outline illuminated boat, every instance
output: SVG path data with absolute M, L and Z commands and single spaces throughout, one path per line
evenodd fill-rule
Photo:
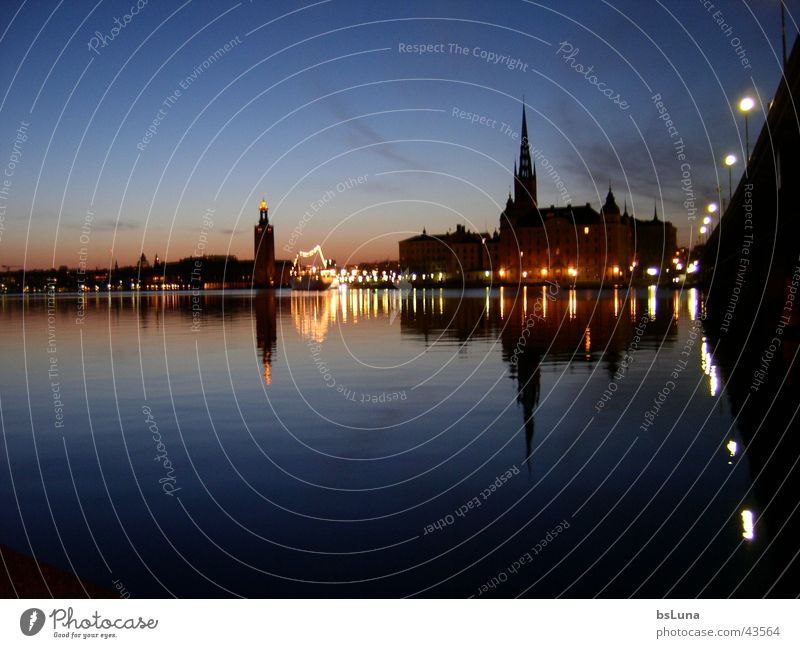
M 338 278 L 334 261 L 326 260 L 319 245 L 308 252 L 299 251 L 295 259 L 290 274 L 290 286 L 293 290 L 308 291 L 324 291 L 338 286 Z M 308 259 L 318 255 L 320 265 L 301 266 L 301 259 Z

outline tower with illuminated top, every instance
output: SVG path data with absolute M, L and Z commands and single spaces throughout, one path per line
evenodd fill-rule
M 273 227 L 269 220 L 268 208 L 266 200 L 262 198 L 259 209 L 259 220 L 254 229 L 254 256 L 253 285 L 257 288 L 275 286 L 275 265 L 274 232 Z

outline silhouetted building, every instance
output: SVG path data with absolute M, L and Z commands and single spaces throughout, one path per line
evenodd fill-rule
M 459 278 L 491 280 L 503 283 L 532 283 L 546 281 L 570 283 L 607 284 L 622 283 L 628 280 L 634 270 L 640 277 L 648 268 L 669 270 L 677 246 L 675 226 L 656 217 L 651 221 L 640 221 L 619 208 L 611 186 L 599 212 L 588 203 L 582 206 L 541 207 L 538 202 L 536 167 L 531 157 L 526 114 L 523 106 L 519 162 L 514 162 L 514 191 L 509 196 L 500 218 L 500 229 L 494 235 L 473 233 L 458 225 L 455 233 L 432 235 L 426 233 L 399 242 L 400 266 L 418 274 L 432 275 L 435 280 L 453 281 Z
M 499 266 L 499 277 L 505 281 L 523 281 L 559 280 L 584 282 L 619 281 L 629 275 L 633 259 L 631 224 L 633 220 L 626 214 L 621 214 L 613 193 L 610 187 L 605 203 L 599 213 L 588 203 L 583 206 L 550 207 L 529 209 L 524 203 L 521 209 L 510 196 L 505 210 L 501 216 Z
M 402 269 L 408 268 L 416 273 L 429 274 L 436 276 L 441 273 L 451 279 L 458 277 L 477 278 L 488 268 L 492 267 L 492 249 L 496 248 L 498 235 L 491 236 L 487 233 L 470 232 L 464 225 L 458 224 L 455 232 L 437 235 L 429 235 L 424 229 L 422 234 L 399 242 L 399 262 Z
M 657 209 L 654 209 L 653 219 L 649 220 L 643 220 L 635 219 L 634 223 L 637 266 L 637 275 L 646 274 L 648 269 L 657 268 L 659 277 L 675 271 L 672 261 L 677 251 L 677 232 L 675 226 L 667 221 L 663 221 L 658 218 Z
M 259 210 L 259 222 L 254 228 L 254 260 L 253 281 L 254 287 L 270 287 L 276 284 L 275 267 L 274 232 L 272 225 L 269 221 L 268 208 L 266 200 L 262 199 Z
M 631 228 L 632 220 L 627 213 L 621 213 L 610 186 L 605 203 L 598 213 L 590 205 L 541 208 L 538 203 L 536 169 L 531 159 L 525 110 L 523 106 L 519 169 L 515 162 L 514 183 L 514 197 L 509 196 L 500 220 L 499 261 L 498 273 L 501 280 L 517 282 L 551 280 L 579 281 L 583 282 L 618 281 L 629 275 L 633 259 Z

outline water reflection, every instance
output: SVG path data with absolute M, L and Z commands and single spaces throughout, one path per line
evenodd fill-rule
M 276 317 L 277 313 L 276 296 L 273 291 L 261 291 L 254 296 L 253 303 L 253 310 L 255 314 L 256 332 L 256 342 L 257 350 L 260 354 L 263 365 L 265 382 L 268 386 L 272 383 L 271 367 L 277 343 L 277 336 Z
M 797 466 L 800 455 L 800 429 L 796 394 L 800 379 L 796 361 L 799 347 L 798 323 L 795 319 L 783 334 L 781 353 L 775 353 L 764 372 L 765 351 L 775 336 L 776 323 L 780 321 L 783 299 L 764 300 L 763 307 L 746 319 L 746 323 L 723 334 L 707 324 L 703 355 L 703 369 L 708 379 L 709 390 L 715 394 L 722 390 L 736 420 L 737 440 L 729 439 L 724 451 L 734 465 L 742 458 L 748 459 L 754 487 L 744 500 L 745 507 L 733 523 L 737 525 L 741 536 L 749 546 L 768 546 L 771 559 L 780 569 L 766 591 L 771 596 L 797 596 L 797 583 L 800 578 L 800 565 L 796 533 L 788 530 L 796 526 L 800 512 L 800 471 Z M 722 321 L 723 310 L 710 313 L 716 321 Z
M 203 293 L 197 310 L 190 294 L 89 296 L 83 329 L 74 327 L 75 301 L 57 301 L 57 331 L 69 416 L 64 434 L 53 434 L 52 409 L 28 406 L 27 398 L 51 395 L 39 368 L 46 363 L 46 304 L 39 299 L 0 301 L 5 336 L 0 347 L 10 366 L 26 366 L 21 348 L 28 351 L 31 392 L 15 376 L 0 381 L 6 437 L 15 478 L 41 457 L 46 478 L 19 482 L 20 516 L 33 526 L 36 554 L 64 566 L 50 516 L 40 516 L 45 483 L 64 543 L 89 575 L 103 579 L 106 567 L 84 547 L 91 546 L 74 491 L 59 486 L 71 482 L 65 447 L 100 546 L 127 585 L 144 595 L 164 595 L 164 588 L 140 568 L 108 500 L 121 501 L 121 520 L 156 573 L 170 573 L 169 585 L 177 594 L 220 594 L 177 558 L 152 521 L 155 516 L 197 568 L 239 594 L 265 595 L 264 572 L 247 569 L 244 563 L 287 577 L 268 582 L 275 595 L 331 595 L 309 581 L 347 582 L 334 595 L 407 595 L 429 586 L 436 595 L 466 596 L 525 552 L 562 518 L 573 526 L 515 582 L 513 594 L 536 582 L 532 596 L 575 595 L 694 595 L 762 594 L 796 552 L 796 540 L 783 529 L 795 516 L 797 435 L 784 435 L 795 401 L 764 416 L 784 374 L 778 364 L 769 390 L 756 394 L 749 389 L 754 365 L 739 371 L 736 343 L 727 350 L 702 326 L 703 300 L 698 292 L 613 289 L 599 293 L 544 285 L 520 290 L 342 289 L 321 293 Z M 147 402 L 181 481 L 180 509 L 162 493 L 141 408 Z M 424 527 L 471 501 L 513 465 L 521 470 L 478 508 L 446 530 L 422 537 Z M 692 332 L 698 334 L 680 378 L 652 426 L 642 433 L 642 416 L 669 379 Z M 19 548 L 27 541 L 19 524 L 4 527 L 0 542 Z M 0 474 L 0 497 L 7 510 L 18 511 L 6 474 Z M 210 554 L 200 527 L 230 554 Z M 593 406 L 613 381 L 615 392 L 602 412 Z M 318 370 L 314 353 L 325 366 L 334 388 Z M 392 566 L 404 569 L 396 577 L 380 579 Z M 23 314 L 29 335 L 21 341 Z
M 649 310 L 655 315 L 659 308 L 667 317 L 655 316 L 646 329 L 644 345 L 656 349 L 660 344 L 675 340 L 678 332 L 678 322 L 672 315 L 673 294 L 650 294 L 643 310 L 635 291 L 621 296 L 618 291 L 595 294 L 589 291 L 569 290 L 565 299 L 544 287 L 536 290 L 536 296 L 533 300 L 526 289 L 515 294 L 507 289 L 494 293 L 487 292 L 484 300 L 475 299 L 472 295 L 449 294 L 441 299 L 438 309 L 424 309 L 425 291 L 413 291 L 402 299 L 401 321 L 403 334 L 421 339 L 427 343 L 440 338 L 462 341 L 501 338 L 506 360 L 525 330 L 525 350 L 535 349 L 545 362 L 578 361 L 594 362 L 605 359 L 611 362 L 610 369 L 615 370 L 614 362 L 630 341 L 636 320 L 636 313 L 647 309 L 647 302 L 653 307 Z M 626 302 L 630 302 L 630 317 L 619 317 L 626 308 Z
M 647 318 L 636 346 L 641 349 L 656 350 L 677 341 L 681 300 L 677 291 L 657 292 L 654 286 L 645 293 L 617 289 L 600 292 L 560 288 L 554 285 L 516 289 L 503 288 L 462 293 L 427 288 L 400 290 L 350 288 L 324 293 L 293 293 L 288 301 L 295 329 L 302 338 L 322 343 L 335 328 L 343 338 L 359 335 L 352 327 L 363 321 L 392 324 L 399 312 L 401 337 L 413 341 L 419 341 L 426 347 L 439 347 L 455 342 L 461 351 L 471 344 L 489 341 L 498 342 L 509 376 L 516 384 L 517 402 L 521 405 L 527 464 L 532 451 L 536 411 L 540 400 L 542 366 L 584 364 L 590 368 L 599 362 L 610 380 L 620 371 L 620 364 L 630 347 L 638 321 L 636 313 L 645 313 Z

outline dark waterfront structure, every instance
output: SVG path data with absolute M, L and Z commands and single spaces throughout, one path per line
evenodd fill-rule
M 276 283 L 276 272 L 274 238 L 274 229 L 269 220 L 268 206 L 266 200 L 262 199 L 259 209 L 259 221 L 254 227 L 254 251 L 253 274 L 253 284 L 255 288 L 268 287 L 274 287 Z
M 499 236 L 497 232 L 493 235 L 468 231 L 462 224 L 456 224 L 456 231 L 437 235 L 428 235 L 426 229 L 419 235 L 404 240 L 399 243 L 399 264 L 401 269 L 409 268 L 415 272 L 436 277 L 441 273 L 449 277 L 463 277 L 469 280 L 479 280 L 485 278 L 485 271 L 498 265 L 499 261 L 497 255 Z
M 653 217 L 649 220 L 635 219 L 633 223 L 634 227 L 635 245 L 637 252 L 637 265 L 635 276 L 641 276 L 646 275 L 649 268 L 657 268 L 662 278 L 674 271 L 672 260 L 678 249 L 676 227 L 669 222 L 659 219 L 656 206 L 654 208 Z
M 754 494 L 762 504 L 756 515 L 771 538 L 770 559 L 785 568 L 769 594 L 775 596 L 797 596 L 800 565 L 796 531 L 800 501 L 800 427 L 798 423 L 798 385 L 797 356 L 800 345 L 800 324 L 797 301 L 800 284 L 800 228 L 797 221 L 800 208 L 800 166 L 796 153 L 800 139 L 797 108 L 800 97 L 800 51 L 796 42 L 785 68 L 785 73 L 767 113 L 767 121 L 755 144 L 743 176 L 720 222 L 711 234 L 700 261 L 707 294 L 707 313 L 705 324 L 727 385 L 727 394 L 742 431 L 754 481 Z
M 514 197 L 509 196 L 500 220 L 498 279 L 505 282 L 521 282 L 550 280 L 570 282 L 593 283 L 621 281 L 630 274 L 633 263 L 633 254 L 631 234 L 631 220 L 627 213 L 622 214 L 610 188 L 601 212 L 595 211 L 588 202 L 585 206 L 545 207 L 539 206 L 536 170 L 531 160 L 526 114 L 523 106 L 519 167 L 515 163 L 514 182 Z
M 137 263 L 129 266 L 75 270 L 62 265 L 58 268 L 8 271 L 0 275 L 0 292 L 12 293 L 31 292 L 97 292 L 139 290 L 201 290 L 259 288 L 288 286 L 292 261 L 275 259 L 274 228 L 269 219 L 267 203 L 263 199 L 259 208 L 259 221 L 254 227 L 254 260 L 240 260 L 234 255 L 214 255 L 192 256 L 169 262 L 162 261 L 156 253 L 152 264 L 143 253 Z
M 500 219 L 499 230 L 492 234 L 471 232 L 458 224 L 454 233 L 430 235 L 426 232 L 399 242 L 400 266 L 418 274 L 425 274 L 427 280 L 457 283 L 462 281 L 510 284 L 539 283 L 549 281 L 592 286 L 622 284 L 641 277 L 650 282 L 668 282 L 674 275 L 673 258 L 677 248 L 676 228 L 670 223 L 659 219 L 655 213 L 653 220 L 639 220 L 620 208 L 611 187 L 599 212 L 588 203 L 581 206 L 539 205 L 536 168 L 531 156 L 526 115 L 523 107 L 519 161 L 514 164 L 514 193 L 509 195 Z
M 500 280 L 511 282 L 542 281 L 546 280 L 582 283 L 621 282 L 630 275 L 634 260 L 631 231 L 632 218 L 621 212 L 610 187 L 605 202 L 599 213 L 588 202 L 585 206 L 547 207 L 535 207 L 528 209 L 524 201 L 521 206 L 510 198 L 501 217 L 500 234 Z

